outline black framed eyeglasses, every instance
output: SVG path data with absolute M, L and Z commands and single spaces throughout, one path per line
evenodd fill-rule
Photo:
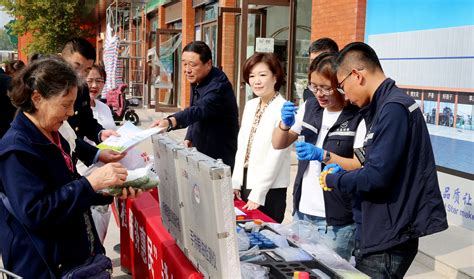
M 345 92 L 343 88 L 343 84 L 348 77 L 352 75 L 352 70 L 339 84 L 338 82 L 337 88 L 336 88 L 339 93 L 341 94 L 345 94 Z

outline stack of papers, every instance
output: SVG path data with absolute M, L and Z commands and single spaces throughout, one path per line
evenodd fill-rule
M 128 150 L 142 141 L 146 139 L 155 134 L 160 133 L 166 130 L 166 128 L 160 128 L 156 127 L 143 130 L 137 127 L 133 124 L 128 121 L 116 131 L 119 135 L 120 133 L 120 137 L 111 136 L 97 146 L 97 148 L 102 149 L 110 149 L 121 153 Z

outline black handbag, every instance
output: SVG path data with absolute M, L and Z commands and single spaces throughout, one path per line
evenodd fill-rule
M 103 254 L 96 254 L 89 257 L 84 263 L 69 270 L 62 273 L 61 279 L 110 279 L 112 275 L 112 260 Z M 86 223 L 91 256 L 93 253 L 94 249 L 94 236 L 92 230 L 92 224 L 88 214 L 84 212 L 84 218 Z M 4 193 L 0 192 L 0 200 L 12 216 L 19 220 L 13 210 L 8 199 Z M 38 252 L 43 261 L 49 270 L 53 278 L 55 278 L 54 273 L 42 255 Z M 38 250 L 33 239 L 23 224 L 19 221 L 30 239 L 34 247 Z
M 92 231 L 92 227 L 93 225 L 88 214 L 86 213 L 83 214 L 86 225 L 90 251 L 90 257 L 82 264 L 73 268 L 62 273 L 61 279 L 84 279 L 88 278 L 93 279 L 110 279 L 112 274 L 112 262 L 109 258 L 102 254 L 94 254 L 94 235 Z
M 109 258 L 102 254 L 98 254 L 88 258 L 85 263 L 70 270 L 62 274 L 61 277 L 63 279 L 83 279 L 87 278 L 102 279 L 110 279 L 112 274 L 112 262 Z

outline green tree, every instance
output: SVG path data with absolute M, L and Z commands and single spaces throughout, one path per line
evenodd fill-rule
M 20 36 L 28 33 L 32 34 L 32 40 L 24 51 L 30 54 L 37 52 L 47 54 L 58 53 L 66 41 L 74 37 L 89 37 L 92 33 L 90 28 L 81 23 L 80 17 L 85 1 L 77 0 L 0 0 L 0 6 L 3 6 L 3 10 L 18 20 L 10 24 L 14 35 Z
M 11 43 L 10 40 L 10 39 L 7 33 L 4 29 L 0 29 L 0 50 L 15 50 L 16 48 L 16 46 Z

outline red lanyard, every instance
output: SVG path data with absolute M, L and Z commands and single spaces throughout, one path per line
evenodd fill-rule
M 62 154 L 67 166 L 68 167 L 70 171 L 74 173 L 74 166 L 71 158 L 69 154 L 64 151 L 62 147 L 59 135 L 60 134 L 56 132 L 52 132 L 53 142 L 61 151 Z

